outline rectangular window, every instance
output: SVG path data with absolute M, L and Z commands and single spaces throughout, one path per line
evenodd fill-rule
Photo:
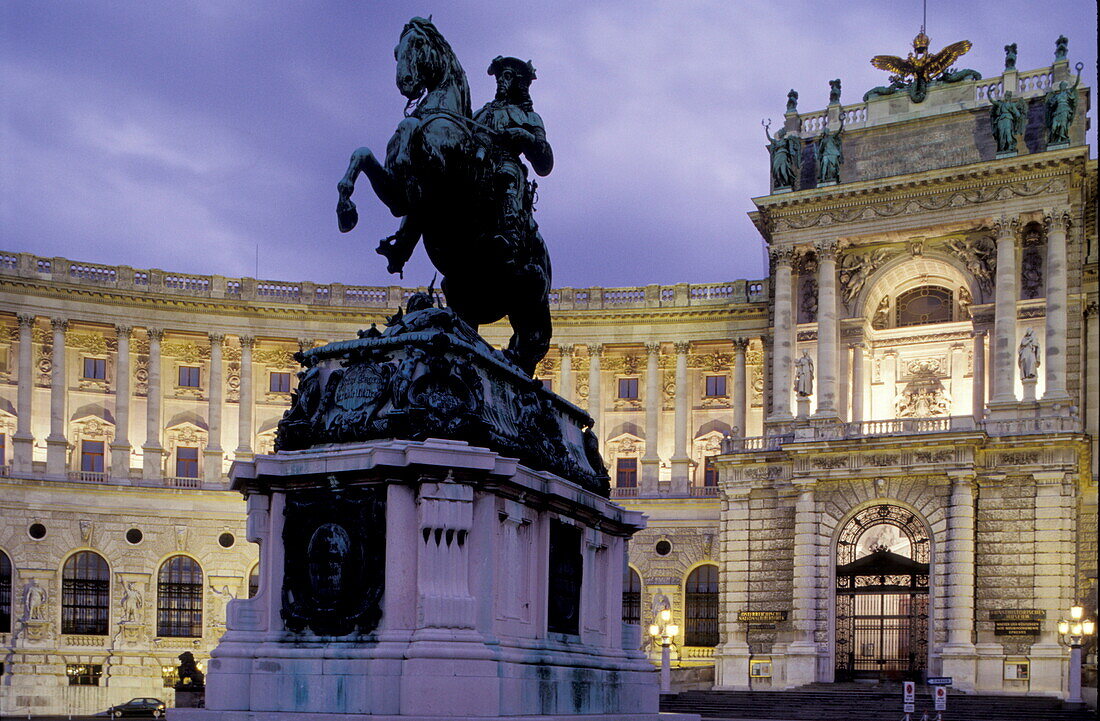
M 106 359 L 98 358 L 85 357 L 83 360 L 83 378 L 97 380 L 106 380 Z
M 290 393 L 290 372 L 271 372 L 269 375 L 269 391 L 273 393 Z
M 705 379 L 705 397 L 723 397 L 727 396 L 727 377 L 724 375 L 708 375 Z
M 70 686 L 99 686 L 102 673 L 102 665 L 98 664 L 66 664 L 66 672 Z
M 198 447 L 176 447 L 176 477 L 183 478 L 199 478 L 198 457 Z
M 637 487 L 637 458 L 619 458 L 616 462 L 616 487 L 621 488 L 633 488 Z
M 81 466 L 80 470 L 83 472 L 100 473 L 104 472 L 104 441 L 97 441 L 83 440 L 81 446 Z
M 185 366 L 179 366 L 179 386 L 183 387 L 200 388 L 200 371 L 199 367 Z
M 629 399 L 633 400 L 638 398 L 638 378 L 620 378 L 618 381 L 618 398 L 623 399 Z
M 715 457 L 713 456 L 704 457 L 704 462 L 703 485 L 712 487 L 718 485 L 718 471 L 714 463 Z

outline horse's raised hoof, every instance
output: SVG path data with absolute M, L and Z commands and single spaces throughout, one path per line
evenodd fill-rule
M 346 233 L 352 230 L 356 226 L 358 219 L 358 215 L 356 207 L 354 203 L 347 199 L 341 199 L 338 203 L 337 207 L 338 225 L 340 231 Z

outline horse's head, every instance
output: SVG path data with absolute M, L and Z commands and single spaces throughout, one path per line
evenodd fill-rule
M 449 85 L 456 92 L 458 106 L 455 110 L 470 115 L 469 90 L 464 72 L 448 42 L 442 36 L 429 19 L 414 17 L 404 27 L 399 42 L 394 51 L 396 62 L 396 84 L 402 95 L 410 100 L 415 100 L 425 93 Z

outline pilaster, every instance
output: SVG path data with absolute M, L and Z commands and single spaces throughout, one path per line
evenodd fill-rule
M 206 482 L 220 482 L 222 475 L 223 456 L 222 442 L 222 411 L 224 398 L 223 355 L 224 334 L 211 333 L 209 337 L 210 345 L 210 365 L 208 403 L 208 441 L 204 453 L 203 475 Z
M 17 318 L 19 339 L 18 356 L 17 420 L 16 433 L 12 436 L 13 454 L 13 470 L 19 473 L 30 473 L 33 465 L 33 452 L 32 413 L 34 382 L 32 366 L 33 350 L 33 329 L 35 317 L 29 314 L 18 314 Z
M 994 333 L 992 352 L 992 396 L 989 402 L 989 411 L 1012 410 L 1006 407 L 1017 403 L 1015 392 L 1018 280 L 1016 254 L 1016 238 L 1019 221 L 1016 217 L 1009 218 L 1002 216 L 996 227 L 997 266 L 996 273 Z
M 661 343 L 646 343 L 646 369 L 645 450 L 642 458 L 641 493 L 645 495 L 655 495 L 658 489 L 660 460 L 658 451 L 660 435 L 659 431 L 662 396 L 660 381 L 659 357 L 660 355 Z
M 164 451 L 161 441 L 162 422 L 161 417 L 162 391 L 162 368 L 161 345 L 164 335 L 164 330 L 156 328 L 146 328 L 149 350 L 147 394 L 146 440 L 142 447 L 143 455 L 143 479 L 162 479 Z
M 817 404 L 814 417 L 821 419 L 834 419 L 838 417 L 838 379 L 837 375 L 838 359 L 838 342 L 836 280 L 836 256 L 838 244 L 836 240 L 828 239 L 815 243 L 818 273 L 818 300 L 817 321 L 818 327 L 817 350 L 817 373 L 818 377 Z
M 560 370 L 559 373 L 559 387 L 557 391 L 560 396 L 572 402 L 575 398 L 574 389 L 573 364 L 573 358 L 574 346 L 571 344 L 558 345 Z
M 733 435 L 740 437 L 748 436 L 747 427 L 747 385 L 746 352 L 750 342 L 748 338 L 739 337 L 733 340 L 734 352 L 734 361 L 732 390 L 733 422 Z
M 66 357 L 66 340 L 65 335 L 68 325 L 68 320 L 60 317 L 51 318 L 53 337 L 53 351 L 52 355 L 50 433 L 46 439 L 47 447 L 47 474 L 54 476 L 61 476 L 67 473 L 68 452 L 69 448 L 65 433 L 67 380 Z
M 601 451 L 605 442 L 602 432 L 602 356 L 604 348 L 602 344 L 589 344 L 587 348 L 589 355 L 589 406 L 588 410 L 594 421 L 593 426 L 593 431 L 599 441 Z
M 791 411 L 792 366 L 793 358 L 793 301 L 792 274 L 793 252 L 791 248 L 772 248 L 771 255 L 774 265 L 775 290 L 773 334 L 772 387 L 772 413 L 769 420 L 778 421 L 789 421 L 793 419 Z
M 125 482 L 129 481 L 132 449 L 129 437 L 130 409 L 132 388 L 130 381 L 131 371 L 130 360 L 130 342 L 133 328 L 125 325 L 116 325 L 117 352 L 116 357 L 115 400 L 115 430 L 114 441 L 110 444 L 111 456 L 111 481 L 116 482 Z
M 1071 400 L 1066 387 L 1068 314 L 1067 316 L 1068 285 L 1066 255 L 1066 242 L 1067 232 L 1071 224 L 1069 212 L 1064 209 L 1048 211 L 1044 219 L 1047 230 L 1046 305 L 1045 381 L 1044 402 L 1068 405 Z
M 946 584 L 946 607 L 948 639 L 941 652 L 943 674 L 954 678 L 954 687 L 964 691 L 974 692 L 977 682 L 977 653 L 973 642 L 975 626 L 975 501 L 974 494 L 975 474 L 971 471 L 948 472 L 951 479 L 951 492 L 948 519 L 946 551 L 947 572 L 942 575 Z
M 239 336 L 241 354 L 240 382 L 238 412 L 238 445 L 235 451 L 235 459 L 240 460 L 251 460 L 254 455 L 252 446 L 253 432 L 254 396 L 252 357 L 256 338 L 248 336 Z
M 690 342 L 675 342 L 674 346 L 676 357 L 675 398 L 674 407 L 674 451 L 671 460 L 672 471 L 671 492 L 677 495 L 687 495 L 690 484 L 690 458 L 687 447 L 689 406 L 688 389 L 688 354 L 690 350 Z

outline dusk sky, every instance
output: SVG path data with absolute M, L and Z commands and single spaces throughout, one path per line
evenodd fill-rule
M 0 250 L 183 272 L 365 285 L 426 284 L 433 272 L 421 249 L 400 281 L 372 250 L 397 224 L 362 180 L 357 190 L 360 226 L 347 235 L 336 229 L 336 186 L 352 149 L 365 144 L 381 155 L 405 105 L 394 84 L 393 48 L 408 17 L 429 14 L 454 48 L 469 76 L 475 109 L 493 97 L 487 62 L 499 54 L 531 58 L 539 73 L 531 92 L 555 152 L 555 171 L 539 182 L 538 222 L 552 254 L 555 287 L 717 281 L 764 276 L 762 241 L 745 214 L 769 186 L 762 117 L 781 125 L 787 89 L 798 89 L 803 112 L 825 107 L 831 78 L 843 79 L 843 103 L 858 102 L 866 90 L 889 80 L 867 62 L 875 53 L 905 55 L 922 22 L 920 0 L 650 2 L 641 0 L 524 2 L 204 0 L 132 2 L 3 0 L 0 11 Z M 1068 35 L 1070 63 L 1084 62 L 1083 83 L 1095 86 L 1097 17 L 1095 1 L 928 0 L 928 30 L 933 50 L 965 38 L 975 45 L 956 65 L 999 76 L 1006 43 L 1018 42 L 1020 71 L 1050 64 L 1057 35 Z M 1096 120 L 1088 137 L 1095 158 Z

